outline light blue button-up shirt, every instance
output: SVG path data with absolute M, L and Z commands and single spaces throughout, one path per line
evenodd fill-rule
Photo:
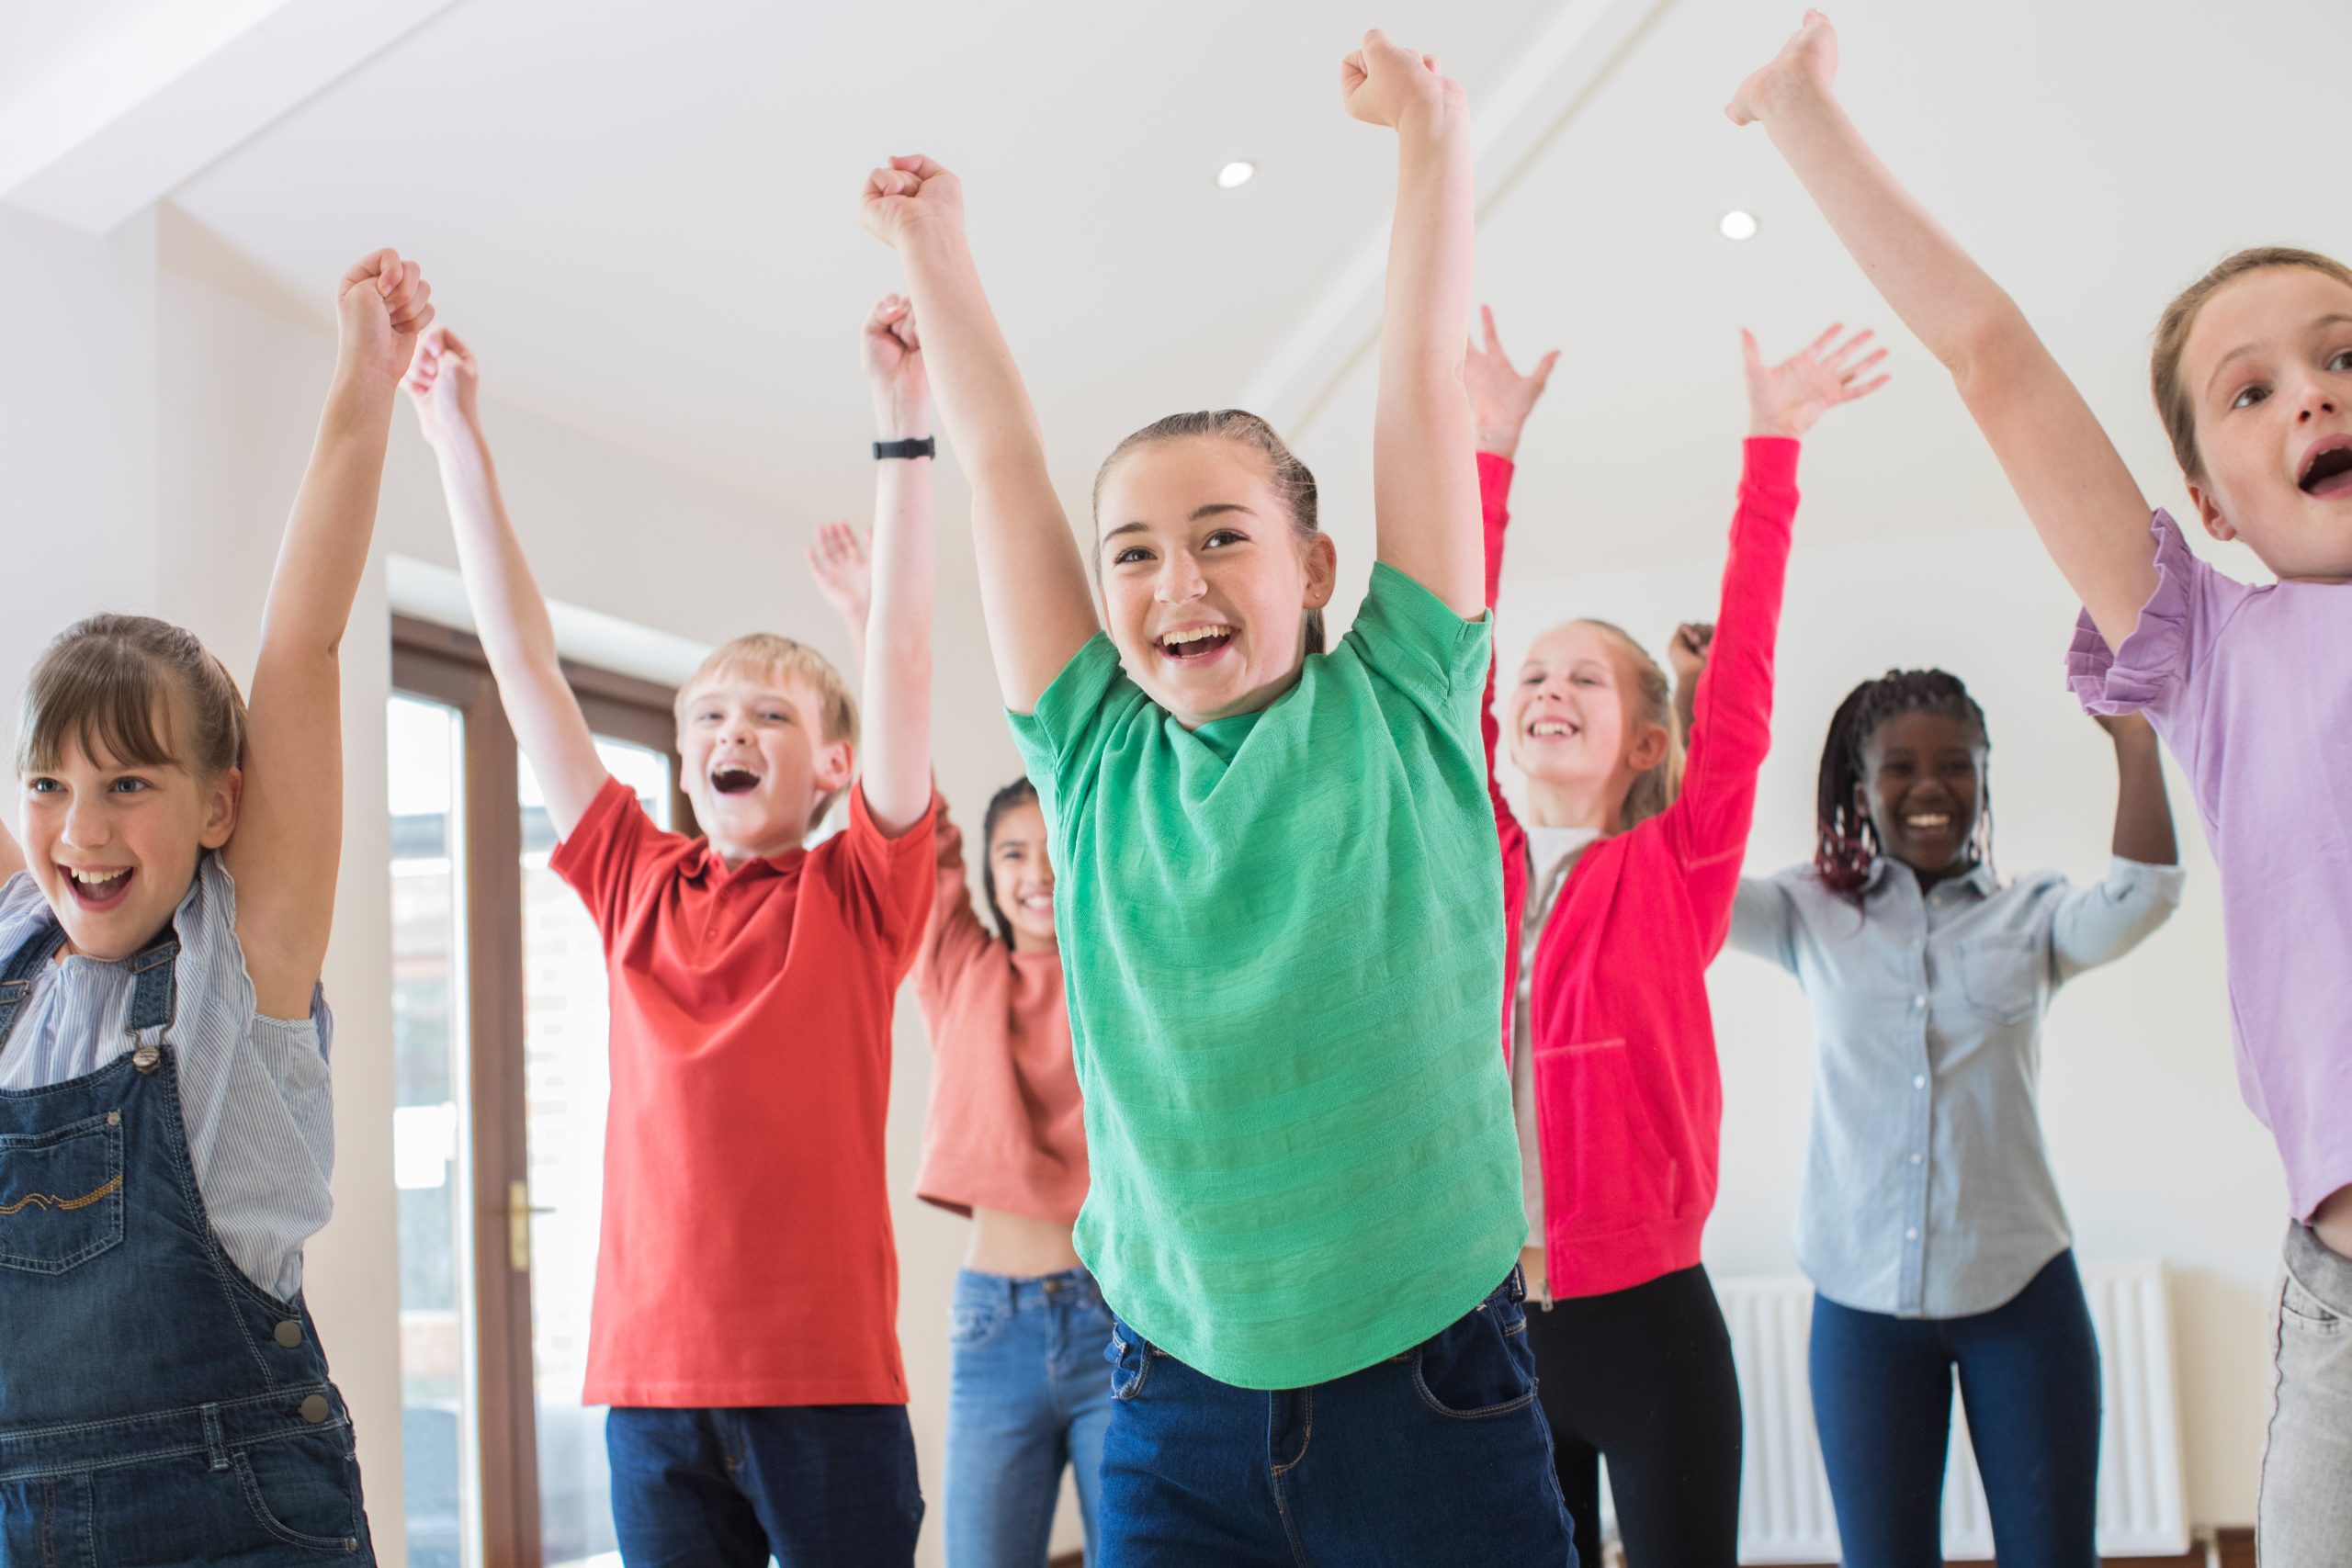
M 1799 1262 L 1825 1297 L 1850 1308 L 1908 1317 L 1945 1318 L 1986 1312 L 2013 1299 L 2072 1239 L 2041 1137 L 2037 1101 L 2041 1021 L 2054 989 L 2075 975 L 2128 953 L 2177 907 L 2184 873 L 2116 859 L 2103 883 L 2083 887 L 2046 871 L 2001 886 L 1988 865 L 1939 883 L 1924 896 L 1909 868 L 1880 860 L 1864 888 L 1862 907 L 1826 887 L 1810 866 L 1743 881 L 1736 901 L 1730 944 L 1781 964 L 1797 977 L 1812 1006 L 1817 1040 L 1810 1134 L 1795 1235 Z

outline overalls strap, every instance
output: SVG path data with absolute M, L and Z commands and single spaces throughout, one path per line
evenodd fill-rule
M 52 917 L 37 927 L 7 961 L 5 970 L 0 970 L 0 1046 L 5 1044 L 13 1029 L 18 1012 L 30 993 L 34 979 L 65 940 L 62 927 Z

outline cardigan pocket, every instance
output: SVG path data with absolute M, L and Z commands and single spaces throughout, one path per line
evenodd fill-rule
M 1624 1037 L 1537 1048 L 1538 1084 L 1544 1111 L 1542 1131 L 1546 1209 L 1585 1234 L 1604 1234 L 1674 1217 L 1684 1188 L 1680 1145 L 1666 1135 L 1649 1103 Z

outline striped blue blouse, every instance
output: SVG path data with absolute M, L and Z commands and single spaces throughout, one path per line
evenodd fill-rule
M 230 1258 L 254 1283 L 285 1299 L 300 1289 L 302 1247 L 330 1218 L 333 1125 L 328 1065 L 333 1019 L 320 992 L 307 1019 L 288 1021 L 260 1015 L 235 930 L 235 884 L 215 855 L 207 854 L 174 919 L 182 948 L 175 962 L 176 1013 L 169 1032 L 193 1168 L 209 1218 Z M 72 955 L 44 966 L 0 1052 L 0 1091 L 34 1089 L 91 1074 L 134 1046 L 125 1027 L 133 983 L 129 964 Z M 0 886 L 0 959 L 12 954 L 39 929 L 49 909 L 30 874 L 19 874 Z

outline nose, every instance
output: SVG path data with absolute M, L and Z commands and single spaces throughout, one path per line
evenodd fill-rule
M 104 807 L 89 796 L 77 795 L 66 813 L 60 840 L 73 849 L 92 850 L 104 846 L 111 838 L 110 827 Z
M 1182 604 L 1199 597 L 1205 592 L 1205 580 L 1189 551 L 1172 550 L 1165 555 L 1155 582 L 1155 600 L 1167 604 Z
M 2315 381 L 2306 383 L 2298 405 L 2297 419 L 2299 424 L 2307 424 L 2316 419 L 2333 416 L 2339 412 L 2342 406 L 2336 395 L 2326 387 Z

